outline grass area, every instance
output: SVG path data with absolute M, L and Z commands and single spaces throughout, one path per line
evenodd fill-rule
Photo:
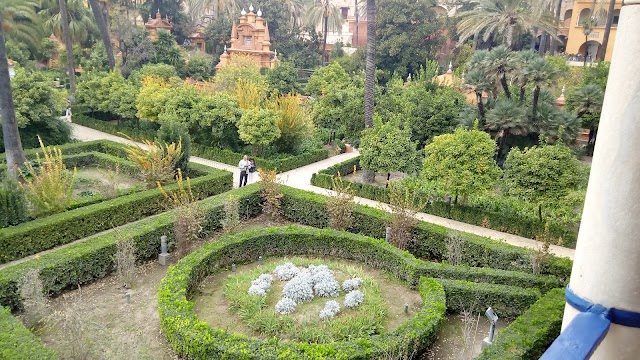
M 422 305 L 419 294 L 385 272 L 364 266 L 360 263 L 342 260 L 301 257 L 265 259 L 262 266 L 255 263 L 239 266 L 236 273 L 223 272 L 210 276 L 202 282 L 198 293 L 194 298 L 195 310 L 199 317 L 213 326 L 225 329 L 229 331 L 263 339 L 275 336 L 282 340 L 291 340 L 322 343 L 370 335 L 394 330 L 412 316 Z M 290 261 L 298 266 L 325 264 L 335 272 L 336 278 L 340 283 L 347 278 L 360 277 L 364 280 L 361 289 L 365 295 L 365 299 L 361 306 L 352 310 L 343 306 L 344 292 L 337 298 L 314 298 L 311 302 L 299 305 L 294 313 L 287 315 L 280 315 L 273 308 L 280 298 L 285 282 L 275 279 L 266 299 L 248 295 L 247 291 L 252 281 L 263 273 L 271 272 L 276 266 Z M 341 306 L 341 311 L 333 320 L 321 321 L 318 314 L 328 300 L 337 300 Z M 409 314 L 404 313 L 404 303 L 410 304 Z
M 374 180 L 374 182 L 369 184 L 381 187 L 386 187 L 387 179 L 387 173 L 376 173 Z M 344 179 L 353 182 L 365 183 L 362 178 L 362 171 L 357 171 L 356 173 L 352 173 L 342 177 Z M 404 173 L 400 172 L 391 172 L 391 177 L 390 175 L 389 181 L 392 183 L 396 181 L 401 180 L 407 177 L 408 175 Z
M 77 169 L 76 181 L 74 191 L 74 195 L 82 198 L 100 195 L 106 198 L 111 198 L 119 196 L 123 194 L 145 189 L 143 184 L 137 179 L 131 175 L 114 170 L 101 168 L 93 166 L 82 167 Z

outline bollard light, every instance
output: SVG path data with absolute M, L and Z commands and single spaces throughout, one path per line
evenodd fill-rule
M 483 340 L 482 345 L 482 349 L 492 344 L 493 339 L 495 334 L 495 327 L 497 322 L 499 318 L 492 308 L 493 307 L 489 307 L 486 311 L 485 313 L 486 317 L 490 320 L 491 324 L 490 325 L 489 335 L 484 339 Z

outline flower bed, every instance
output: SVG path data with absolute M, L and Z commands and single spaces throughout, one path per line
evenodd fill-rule
M 14 226 L 0 229 L 0 264 L 30 255 L 92 235 L 96 233 L 165 211 L 164 196 L 158 189 L 151 189 L 92 204 L 76 204 L 75 208 Z M 81 144 L 72 144 L 63 148 L 63 152 L 69 151 L 73 155 L 65 155 L 65 163 L 69 166 L 85 165 L 91 163 L 112 166 L 117 164 L 127 171 L 135 171 L 131 162 L 110 154 L 121 154 L 124 148 L 121 144 L 106 141 Z M 232 173 L 191 163 L 189 173 L 194 176 L 191 182 L 192 190 L 200 199 L 232 189 Z M 102 150 L 108 153 L 98 153 L 94 151 L 87 153 L 77 153 L 86 149 Z M 178 186 L 174 184 L 166 187 L 167 191 L 175 190 Z M 32 151 L 29 155 L 34 157 L 36 152 Z
M 432 279 L 420 278 L 418 288 L 423 300 L 424 306 L 416 315 L 393 332 L 326 344 L 295 342 L 283 342 L 263 341 L 229 333 L 222 329 L 213 328 L 197 318 L 189 297 L 204 277 L 234 263 L 254 262 L 259 256 L 276 256 L 294 254 L 329 256 L 354 260 L 389 271 L 400 279 L 412 279 L 417 260 L 383 241 L 356 235 L 329 230 L 321 230 L 291 226 L 291 227 L 262 229 L 226 236 L 206 245 L 180 261 L 168 271 L 158 292 L 158 299 L 162 330 L 176 352 L 183 357 L 193 359 L 232 358 L 256 359 L 275 358 L 326 359 L 367 359 L 390 353 L 395 353 L 401 348 L 424 349 L 433 341 L 444 318 L 445 308 L 445 295 L 440 285 Z

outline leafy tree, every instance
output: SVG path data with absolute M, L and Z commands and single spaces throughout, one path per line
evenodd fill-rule
M 539 220 L 543 222 L 542 209 L 544 204 L 554 204 L 567 195 L 580 184 L 581 175 L 581 166 L 568 147 L 561 143 L 556 145 L 548 145 L 542 137 L 540 146 L 536 146 L 522 150 L 515 148 L 511 150 L 504 164 L 503 190 L 506 194 L 538 205 L 538 212 Z
M 333 90 L 347 87 L 350 82 L 350 78 L 342 67 L 337 63 L 332 63 L 327 66 L 320 68 L 313 73 L 309 79 L 305 89 L 306 93 L 313 96 L 317 96 L 326 94 Z
M 189 77 L 195 80 L 202 81 L 210 78 L 213 74 L 213 58 L 209 55 L 202 52 L 197 51 L 191 55 L 191 56 L 183 71 L 183 77 Z
M 22 69 L 18 69 L 11 83 L 14 104 L 17 123 L 19 127 L 23 145 L 29 147 L 35 147 L 38 143 L 37 135 L 41 135 L 43 140 L 50 144 L 61 144 L 69 141 L 71 136 L 70 127 L 58 118 L 63 114 L 67 104 L 64 92 L 53 88 L 50 82 L 41 72 L 28 72 Z
M 255 82 L 256 83 L 266 83 L 265 77 L 261 75 L 260 70 L 253 59 L 248 56 L 236 56 L 234 55 L 228 64 L 217 71 L 214 80 L 215 89 L 218 91 L 224 91 L 231 94 L 236 93 L 236 84 L 239 79 L 243 79 Z
M 204 31 L 205 35 L 205 46 L 207 53 L 212 54 L 214 66 L 219 63 L 220 56 L 223 52 L 225 46 L 231 41 L 231 35 L 232 21 L 235 20 L 230 17 L 223 16 L 209 23 Z
M 122 55 L 122 61 L 121 72 L 123 76 L 128 77 L 132 71 L 139 69 L 145 64 L 152 61 L 155 57 L 155 48 L 147 36 L 145 31 L 138 28 L 129 22 L 123 21 L 115 27 L 118 35 L 119 43 L 119 48 Z
M 174 78 L 178 76 L 176 69 L 174 66 L 167 64 L 153 64 L 149 63 L 144 65 L 138 70 L 132 72 L 129 78 L 136 83 L 141 83 L 145 77 L 155 77 L 164 81 L 168 81 L 172 78 Z
M 365 69 L 365 52 L 362 48 L 358 48 L 353 54 L 339 57 L 335 58 L 332 58 L 332 62 L 338 63 L 344 69 L 346 73 L 352 76 L 361 74 Z
M 592 84 L 596 84 L 600 86 L 603 91 L 607 89 L 606 88 L 610 66 L 610 63 L 602 61 L 594 65 L 587 67 L 583 68 L 583 78 L 582 83 L 583 85 Z
M 508 145 L 507 140 L 510 135 L 520 136 L 527 135 L 529 131 L 529 126 L 526 114 L 526 108 L 522 107 L 517 101 L 510 99 L 501 99 L 496 102 L 493 108 L 487 112 L 485 127 L 493 133 L 498 143 L 499 158 L 503 158 L 502 155 L 508 153 Z
M 278 148 L 284 152 L 290 152 L 299 142 L 303 137 L 310 136 L 313 131 L 313 124 L 309 116 L 301 105 L 297 96 L 293 94 L 276 95 L 270 102 L 271 108 L 278 113 L 278 117 L 276 124 L 280 130 L 281 135 L 277 142 Z
M 408 129 L 399 129 L 399 120 L 392 120 L 383 124 L 378 122 L 373 128 L 367 129 L 363 132 L 359 150 L 361 154 L 360 161 L 362 167 L 377 172 L 391 172 L 395 171 L 412 172 L 416 171 L 416 156 L 417 158 L 416 144 L 411 141 L 410 137 L 411 135 Z
M 267 71 L 266 76 L 267 83 L 268 83 L 270 92 L 276 92 L 280 94 L 299 93 L 300 89 L 298 82 L 298 71 L 291 62 L 282 62 L 274 68 Z
M 244 112 L 238 123 L 238 131 L 241 139 L 245 142 L 254 146 L 254 151 L 265 145 L 271 144 L 281 136 L 280 130 L 276 124 L 278 116 L 275 111 L 266 109 L 251 109 Z
M 90 49 L 88 58 L 83 57 L 80 61 L 84 71 L 102 71 L 106 72 L 113 68 L 110 67 L 108 56 L 102 43 L 95 43 Z
M 136 105 L 137 111 L 136 116 L 141 119 L 151 121 L 153 122 L 158 121 L 158 115 L 160 114 L 167 99 L 171 95 L 171 90 L 168 83 L 161 79 L 153 77 L 147 77 L 143 79 L 141 88 L 136 99 Z
M 434 9 L 437 3 L 433 0 L 406 1 L 402 0 L 379 0 L 379 8 L 376 15 L 377 33 L 376 31 L 377 41 L 376 56 L 378 68 L 385 70 L 390 74 L 396 73 L 404 78 L 410 73 L 417 72 L 426 59 L 435 57 L 437 51 L 439 51 L 443 42 L 443 38 L 440 34 L 444 24 L 436 15 Z
M 364 90 L 360 79 L 360 84 L 354 82 L 344 88 L 334 88 L 323 96 L 311 102 L 311 113 L 314 124 L 320 127 L 335 130 L 338 138 L 343 138 L 354 146 L 358 146 L 361 131 L 365 128 L 364 123 L 363 110 Z
M 278 33 L 273 34 L 272 44 L 277 44 L 278 57 L 282 60 L 292 62 L 297 68 L 308 69 L 312 69 L 321 64 L 321 52 L 320 48 L 322 41 L 315 29 L 310 27 L 302 28 L 295 26 L 289 30 L 289 28 L 283 29 Z
M 433 142 L 425 147 L 425 157 L 422 176 L 425 180 L 434 184 L 436 188 L 455 197 L 455 203 L 460 195 L 464 198 L 470 195 L 483 193 L 492 189 L 496 180 L 500 175 L 500 170 L 493 159 L 496 151 L 496 144 L 487 133 L 474 129 L 469 130 L 458 128 L 454 133 L 441 135 L 434 138 Z
M 157 39 L 153 43 L 155 50 L 155 57 L 154 62 L 168 64 L 173 66 L 180 72 L 185 65 L 185 60 L 181 49 L 177 44 L 174 35 L 167 31 L 163 30 L 159 30 L 157 34 Z
M 31 56 L 31 53 L 27 44 L 8 39 L 5 44 L 6 48 L 7 57 L 12 60 L 16 62 L 22 66 L 27 66 L 29 60 Z

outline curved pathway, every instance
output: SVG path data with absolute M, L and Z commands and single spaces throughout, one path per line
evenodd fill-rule
M 517 246 L 533 249 L 538 249 L 542 246 L 541 242 L 515 235 L 428 214 L 424 213 L 419 213 L 415 216 L 420 220 L 452 229 L 490 238 Z M 281 183 L 292 187 L 325 195 L 333 195 L 332 191 L 310 185 L 311 175 L 321 170 L 359 155 L 357 151 L 353 152 L 338 155 L 296 169 L 279 174 L 278 178 Z M 83 141 L 106 139 L 121 143 L 134 144 L 144 147 L 144 145 L 121 137 L 109 134 L 83 126 L 75 124 L 71 124 L 73 128 L 73 138 Z M 233 172 L 234 176 L 234 187 L 237 187 L 239 180 L 239 171 L 237 167 L 193 156 L 190 161 L 216 168 Z M 575 250 L 568 248 L 552 245 L 550 250 L 554 255 L 573 259 Z M 363 198 L 357 197 L 353 200 L 359 204 L 366 205 L 390 211 L 387 204 Z

